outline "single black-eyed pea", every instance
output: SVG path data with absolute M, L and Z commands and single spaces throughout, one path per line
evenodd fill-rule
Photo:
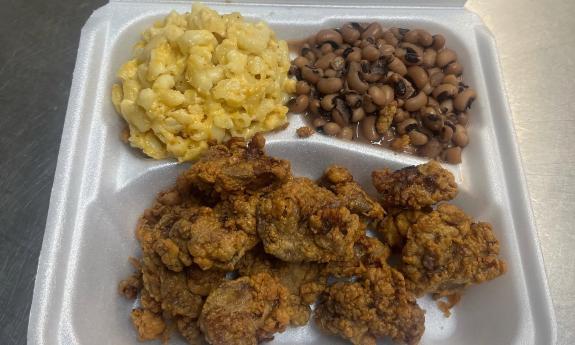
M 323 125 L 323 129 L 324 133 L 328 135 L 333 136 L 337 135 L 341 130 L 341 127 L 337 124 L 333 122 L 327 122 L 327 123 Z
M 437 55 L 437 51 L 432 48 L 428 48 L 424 50 L 422 57 L 422 65 L 427 68 L 430 68 L 434 66 L 436 62 Z
M 358 122 L 364 119 L 366 115 L 364 109 L 361 107 L 353 109 L 352 114 L 351 121 L 354 122 Z
M 466 129 L 461 125 L 458 124 L 455 126 L 455 130 L 453 135 L 452 140 L 454 144 L 460 147 L 464 147 L 468 145 L 469 141 L 469 140 Z
M 461 75 L 463 71 L 463 66 L 459 63 L 457 62 L 453 62 L 444 67 L 444 73 L 447 74 L 452 74 L 457 76 Z
M 321 105 L 320 104 L 320 100 L 316 98 L 309 100 L 309 105 L 308 107 L 311 113 L 318 116 Z
M 432 46 L 435 50 L 439 50 L 443 48 L 445 44 L 445 38 L 444 36 L 440 34 L 435 34 L 437 35 L 433 35 L 433 42 Z
M 441 128 L 440 135 L 440 141 L 446 143 L 448 143 L 451 139 L 453 135 L 454 132 L 452 128 L 451 127 L 446 125 Z
M 301 67 L 301 70 L 302 78 L 309 82 L 310 84 L 314 84 L 315 85 L 320 79 L 323 75 L 323 71 L 314 67 L 315 68 L 313 68 L 308 65 Z
M 380 135 L 377 132 L 376 128 L 376 124 L 377 116 L 367 116 L 367 117 L 363 119 L 360 123 L 360 130 L 362 134 L 367 140 L 372 141 L 377 141 L 380 139 Z
M 382 37 L 387 43 L 388 44 L 394 47 L 395 47 L 399 44 L 399 40 L 398 39 L 392 32 L 388 30 L 383 33 Z
M 427 96 L 424 92 L 420 91 L 415 97 L 410 98 L 406 100 L 404 106 L 403 106 L 405 110 L 410 111 L 416 111 L 420 109 L 427 104 Z
M 323 44 L 323 43 L 331 41 L 339 45 L 343 43 L 343 40 L 341 34 L 335 30 L 330 29 L 326 29 L 318 32 L 315 37 L 315 43 L 319 45 Z
M 376 39 L 380 37 L 383 33 L 383 29 L 379 23 L 374 22 L 374 23 L 369 24 L 367 28 L 363 31 L 360 37 L 363 39 L 370 38 Z
M 335 94 L 329 94 L 322 97 L 321 102 L 321 108 L 325 110 L 326 111 L 331 111 L 335 106 L 335 98 L 339 95 Z
M 310 61 L 304 57 L 303 56 L 299 56 L 294 59 L 293 64 L 299 68 L 301 68 L 305 66 L 310 64 Z
M 411 30 L 409 31 L 403 35 L 403 41 L 408 42 L 414 44 L 418 44 L 419 38 L 419 31 L 417 30 Z
M 312 125 L 317 128 L 322 128 L 327 122 L 324 118 L 320 117 L 316 117 L 312 122 Z
M 343 85 L 343 82 L 341 78 L 332 77 L 329 77 L 325 78 L 320 78 L 318 82 L 316 88 L 317 86 L 318 91 L 324 94 L 330 94 L 338 92 L 342 89 Z
M 351 22 L 353 23 L 348 23 L 343 25 L 340 30 L 341 35 L 344 42 L 351 44 L 360 38 L 361 32 L 360 34 L 360 29 L 361 29 L 358 23 L 357 23 Z
M 444 152 L 445 155 L 444 160 L 452 164 L 457 164 L 461 163 L 461 148 L 459 147 L 449 147 L 451 148 L 447 148 Z
M 446 114 L 448 113 L 452 113 L 454 108 L 453 107 L 453 100 L 451 99 L 446 99 L 440 103 L 439 107 L 442 113 Z
M 296 99 L 292 101 L 290 108 L 291 111 L 296 113 L 300 113 L 305 111 L 308 107 L 309 103 L 309 98 L 306 94 L 302 94 L 295 98 Z
M 423 89 L 428 82 L 429 79 L 427 73 L 422 67 L 418 66 L 410 66 L 407 70 L 407 75 L 414 83 L 419 90 Z
M 442 145 L 435 139 L 430 139 L 425 145 L 421 146 L 421 147 L 418 152 L 424 156 L 428 157 L 429 158 L 434 158 L 438 157 L 442 150 Z
M 434 41 L 433 37 L 430 33 L 425 30 L 421 29 L 416 30 L 418 33 L 418 44 L 424 47 L 428 47 L 432 45 Z
M 402 76 L 406 74 L 407 72 L 407 68 L 403 62 L 399 58 L 395 57 L 393 57 L 391 61 L 388 64 L 388 68 L 392 71 L 397 73 Z
M 456 61 L 457 59 L 457 54 L 452 50 L 448 48 L 444 48 L 437 53 L 436 64 L 438 67 L 443 68 L 449 64 Z
M 362 58 L 364 59 L 372 62 L 377 60 L 380 56 L 380 52 L 378 48 L 376 46 L 372 45 L 368 45 L 362 49 Z
M 310 86 L 309 85 L 306 81 L 302 80 L 299 80 L 296 84 L 296 93 L 300 95 L 304 95 L 302 94 L 308 95 L 311 90 Z
M 413 118 L 408 118 L 398 124 L 397 129 L 398 133 L 401 135 L 407 134 L 418 127 L 417 121 Z
M 438 102 L 441 102 L 456 95 L 458 91 L 458 88 L 452 84 L 445 83 L 438 86 L 433 90 L 432 95 Z
M 428 137 L 424 134 L 416 130 L 413 130 L 409 132 L 410 141 L 413 145 L 418 146 L 420 146 L 426 144 L 428 140 Z
M 453 102 L 453 105 L 456 111 L 462 112 L 466 110 L 471 107 L 471 105 L 476 98 L 477 97 L 476 93 L 473 89 L 469 88 L 467 88 L 456 96 Z

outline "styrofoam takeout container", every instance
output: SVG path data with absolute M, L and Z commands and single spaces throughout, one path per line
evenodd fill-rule
M 132 272 L 127 258 L 138 253 L 139 247 L 134 235 L 136 220 L 158 192 L 173 183 L 175 176 L 187 166 L 144 158 L 119 140 L 122 122 L 111 104 L 110 91 L 118 67 L 131 56 L 131 48 L 144 29 L 173 10 L 189 12 L 191 3 L 182 1 L 145 1 L 113 0 L 93 14 L 83 27 L 52 193 L 28 328 L 28 344 L 54 345 L 59 344 L 138 344 L 129 316 L 133 304 L 118 296 L 117 283 Z M 420 304 L 426 311 L 426 331 L 421 344 L 523 344 L 555 344 L 556 326 L 531 209 L 502 80 L 494 40 L 479 18 L 463 8 L 464 1 L 403 1 L 399 5 L 393 1 L 343 1 L 315 2 L 300 0 L 289 5 L 274 3 L 205 3 L 220 12 L 240 11 L 248 20 L 266 20 L 283 40 L 303 38 L 323 28 L 337 26 L 348 21 L 378 21 L 387 26 L 420 27 L 446 36 L 448 46 L 456 50 L 465 68 L 465 79 L 480 94 L 471 111 L 470 144 L 464 151 L 462 165 L 449 167 L 459 183 L 460 192 L 454 203 L 481 220 L 491 222 L 501 243 L 501 254 L 508 263 L 508 273 L 494 281 L 470 288 L 450 318 L 445 318 L 428 298 L 421 299 Z M 420 158 L 399 154 L 364 144 L 341 141 L 319 135 L 304 140 L 296 138 L 295 130 L 304 123 L 299 116 L 291 115 L 289 129 L 268 136 L 267 153 L 291 160 L 294 174 L 317 178 L 330 163 L 338 163 L 350 168 L 359 182 L 371 191 L 370 171 L 384 166 L 395 168 L 423 162 Z M 274 344 L 345 344 L 343 340 L 321 334 L 311 323 L 307 327 L 293 328 L 275 337 Z M 171 344 L 184 344 L 183 340 L 173 337 Z

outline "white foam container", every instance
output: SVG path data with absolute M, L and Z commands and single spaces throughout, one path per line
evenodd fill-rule
M 158 192 L 173 183 L 176 175 L 186 167 L 167 161 L 155 161 L 138 154 L 119 140 L 122 124 L 110 101 L 110 89 L 119 65 L 130 57 L 132 46 L 144 29 L 173 10 L 190 11 L 190 3 L 181 1 L 113 1 L 95 11 L 83 28 L 72 85 L 37 276 L 28 330 L 28 344 L 48 345 L 139 344 L 128 315 L 133 305 L 117 294 L 117 283 L 131 272 L 127 257 L 138 253 L 138 244 L 134 237 L 136 220 Z M 479 219 L 491 222 L 501 243 L 501 254 L 508 263 L 508 273 L 494 281 L 470 288 L 450 318 L 444 318 L 429 299 L 421 299 L 420 303 L 426 310 L 426 331 L 421 344 L 496 344 L 535 345 L 555 344 L 556 325 L 532 213 L 502 80 L 494 40 L 478 16 L 463 8 L 464 1 L 373 1 L 349 2 L 338 0 L 315 5 L 313 1 L 300 0 L 290 5 L 254 3 L 205 3 L 220 12 L 240 11 L 248 20 L 266 20 L 282 39 L 303 38 L 325 27 L 333 27 L 347 21 L 379 21 L 385 26 L 420 27 L 446 36 L 448 46 L 456 50 L 465 68 L 465 79 L 480 95 L 472 110 L 469 145 L 464 151 L 462 165 L 448 167 L 455 175 L 461 189 L 455 203 Z M 423 162 L 420 158 L 392 152 L 360 143 L 345 142 L 318 135 L 303 140 L 295 138 L 295 130 L 304 123 L 298 115 L 292 115 L 289 129 L 268 136 L 267 153 L 291 160 L 294 174 L 317 178 L 328 164 L 338 163 L 350 168 L 358 180 L 372 192 L 370 177 L 371 170 L 385 166 L 396 168 Z M 311 325 L 278 334 L 272 344 L 345 344 L 343 340 L 321 334 Z M 174 337 L 172 344 L 184 344 L 182 340 Z

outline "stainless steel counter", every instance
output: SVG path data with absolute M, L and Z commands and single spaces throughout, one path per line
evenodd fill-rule
M 104 0 L 64 0 L 46 1 L 36 0 L 20 1 L 0 0 L 0 143 L 0 294 L 0 344 L 24 344 L 38 255 L 40 249 L 61 132 L 75 59 L 80 29 L 92 10 L 104 4 Z M 505 79 L 534 209 L 558 322 L 558 345 L 572 345 L 575 340 L 575 234 L 570 223 L 575 207 L 575 154 L 572 148 L 575 144 L 575 106 L 569 97 L 575 95 L 575 1 L 469 0 L 467 7 L 481 15 L 497 39 Z

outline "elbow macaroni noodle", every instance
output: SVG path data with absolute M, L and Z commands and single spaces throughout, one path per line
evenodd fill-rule
M 116 110 L 128 123 L 130 135 L 128 140 L 132 146 L 142 149 L 145 154 L 156 159 L 174 157 L 181 161 L 193 160 L 207 147 L 210 140 L 221 142 L 233 136 L 249 138 L 258 132 L 273 130 L 285 124 L 288 109 L 285 105 L 291 92 L 295 92 L 295 81 L 287 77 L 290 64 L 287 42 L 276 39 L 273 31 L 264 23 L 246 23 L 238 12 L 222 15 L 201 4 L 193 4 L 191 13 L 181 14 L 172 12 L 162 21 L 156 23 L 142 34 L 142 40 L 135 45 L 133 59 L 125 63 L 118 71 L 119 83 L 112 85 L 112 100 Z

